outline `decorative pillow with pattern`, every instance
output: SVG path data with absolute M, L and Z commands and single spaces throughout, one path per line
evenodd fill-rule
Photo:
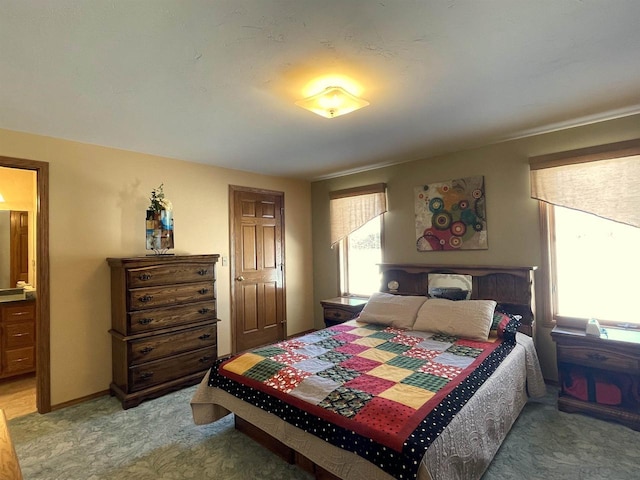
M 491 327 L 491 331 L 496 331 L 497 336 L 500 338 L 514 339 L 517 331 L 520 326 L 521 315 L 515 315 L 502 312 L 496 309 L 493 315 L 493 321 Z

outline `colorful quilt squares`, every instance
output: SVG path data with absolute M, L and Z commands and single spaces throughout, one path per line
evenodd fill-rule
M 419 409 L 433 397 L 436 393 L 410 385 L 402 384 L 397 384 L 377 395 L 380 397 L 388 399 L 412 408 L 415 410 Z
M 210 385 L 223 389 L 327 441 L 362 456 L 397 478 L 415 479 L 424 451 L 513 347 L 513 342 L 492 338 L 486 342 L 459 339 L 448 335 L 408 331 L 377 325 L 363 324 L 354 320 L 333 327 L 241 354 L 228 360 L 221 361 L 212 369 Z
M 219 370 L 221 374 L 289 402 L 298 408 L 308 409 L 319 418 L 325 417 L 356 433 L 361 430 L 369 435 L 375 427 L 381 436 L 379 440 L 389 447 L 400 448 L 404 439 L 396 436 L 414 430 L 439 401 L 466 377 L 499 343 L 462 340 L 446 335 L 407 331 L 351 321 L 334 327 L 242 354 L 222 364 Z

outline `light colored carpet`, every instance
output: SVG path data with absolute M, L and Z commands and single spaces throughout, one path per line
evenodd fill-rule
M 191 387 L 123 411 L 117 399 L 107 396 L 45 415 L 31 414 L 10 420 L 9 425 L 22 468 L 25 480 L 98 480 L 115 479 L 140 480 L 217 479 L 232 480 L 257 479 L 310 480 L 310 476 L 296 467 L 288 464 L 234 429 L 231 415 L 211 425 L 197 426 L 192 423 L 189 402 L 196 387 Z M 529 402 L 482 480 L 526 479 L 583 480 L 622 480 L 640 478 L 638 457 L 639 433 L 622 426 L 579 415 L 558 412 L 555 406 L 555 390 L 541 400 Z

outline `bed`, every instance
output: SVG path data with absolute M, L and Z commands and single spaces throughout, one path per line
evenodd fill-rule
M 531 334 L 536 330 L 533 309 L 533 267 L 508 267 L 382 264 L 382 292 L 373 296 L 358 319 L 275 345 L 279 350 L 251 352 L 225 360 L 204 377 L 191 401 L 194 423 L 204 425 L 234 412 L 236 427 L 292 463 L 296 463 L 320 479 L 369 480 L 400 478 L 417 478 L 422 480 L 477 479 L 481 477 L 530 396 L 544 395 L 545 390 Z M 356 415 L 346 420 L 353 412 L 336 409 L 330 401 L 328 413 L 320 413 L 316 404 L 327 403 L 308 400 L 316 393 L 298 387 L 315 376 L 296 379 L 293 390 L 281 386 L 272 391 L 261 383 L 264 378 L 243 378 L 242 370 L 259 355 L 281 355 L 285 348 L 294 346 L 301 352 L 307 348 L 327 347 L 327 339 L 337 344 L 339 351 L 323 353 L 322 362 L 329 355 L 354 354 L 353 348 L 373 344 L 386 348 L 399 346 L 401 353 L 393 361 L 406 361 L 408 357 L 420 358 L 427 346 L 429 354 L 473 350 L 472 359 L 461 355 L 466 363 L 437 370 L 445 380 L 436 387 L 429 385 L 429 402 L 417 394 L 392 412 L 414 422 L 410 429 L 381 425 L 382 432 L 372 430 L 389 412 L 388 393 L 397 387 L 389 382 L 393 376 L 385 377 L 385 400 L 365 398 L 368 403 L 362 409 L 356 401 Z M 419 303 L 415 326 L 435 316 L 422 314 L 428 301 L 432 313 L 439 308 L 462 308 L 471 304 L 503 312 L 502 334 L 498 340 L 493 329 L 487 341 L 451 336 L 447 330 L 435 334 L 419 330 L 399 328 L 397 323 L 381 322 L 376 314 L 398 305 L 415 307 L 415 302 Z M 470 302 L 452 302 L 448 300 L 419 300 L 429 292 L 434 274 L 460 274 L 468 276 L 471 285 Z M 419 371 L 408 376 L 434 381 L 433 372 L 425 370 L 425 364 L 442 366 L 446 362 L 439 357 L 430 361 L 424 357 Z M 362 378 L 320 378 L 320 384 L 340 382 L 351 387 Z M 358 371 L 365 370 L 348 355 L 336 362 Z M 407 384 L 406 378 L 399 387 L 415 394 L 420 383 Z M 371 405 L 383 406 L 388 410 L 371 410 L 365 415 Z M 416 401 L 415 411 L 403 406 Z M 295 399 L 287 398 L 286 391 L 297 394 Z M 356 346 L 344 342 L 355 337 Z M 476 371 L 487 373 L 482 379 Z M 359 425 L 354 419 L 364 419 Z

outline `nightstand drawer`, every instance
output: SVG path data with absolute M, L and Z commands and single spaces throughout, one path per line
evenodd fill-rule
M 626 355 L 623 353 L 615 352 L 610 349 L 602 349 L 594 346 L 587 348 L 580 345 L 564 345 L 558 344 L 557 349 L 558 361 L 577 364 L 607 370 L 616 370 L 632 374 L 640 372 L 640 359 L 636 356 Z
M 343 322 L 355 318 L 359 312 L 351 312 L 335 308 L 324 308 L 324 316 L 325 320 L 330 320 L 334 321 Z

